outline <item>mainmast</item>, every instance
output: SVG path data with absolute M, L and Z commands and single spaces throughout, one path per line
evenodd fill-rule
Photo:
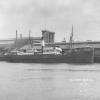
M 16 42 L 18 38 L 18 31 L 16 29 Z
M 16 35 L 15 44 L 15 48 L 17 48 L 17 44 L 18 36 L 18 31 L 16 29 Z
M 32 46 L 31 34 L 31 31 L 29 31 L 29 44 Z
M 70 44 L 70 49 L 74 48 L 73 47 L 73 24 L 72 26 L 72 30 L 70 38 L 70 42 L 69 40 Z
M 29 42 L 31 39 L 30 38 L 30 34 L 31 32 L 29 30 Z

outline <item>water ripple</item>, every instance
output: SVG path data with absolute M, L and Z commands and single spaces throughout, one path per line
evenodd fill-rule
M 75 72 L 79 71 L 88 72 L 100 72 L 100 69 L 26 69 L 29 71 L 67 71 L 71 72 L 69 71 Z

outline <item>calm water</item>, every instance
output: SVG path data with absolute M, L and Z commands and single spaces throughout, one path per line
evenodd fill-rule
M 61 64 L 30 64 L 16 63 L 12 63 L 0 62 L 0 100 L 100 100 L 100 64 L 86 65 L 79 65 Z

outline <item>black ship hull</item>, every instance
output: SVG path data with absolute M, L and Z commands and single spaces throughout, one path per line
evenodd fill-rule
M 30 63 L 93 63 L 94 62 L 93 53 L 92 51 L 83 51 L 79 52 L 71 52 L 64 55 L 50 55 L 52 54 L 48 55 L 44 54 L 46 55 L 42 54 L 44 55 L 40 54 L 42 55 L 7 55 L 0 58 L 0 60 L 5 61 L 11 62 L 15 62 Z

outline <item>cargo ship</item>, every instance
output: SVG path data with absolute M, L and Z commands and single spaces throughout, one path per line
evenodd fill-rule
M 73 28 L 72 26 L 72 31 L 71 33 L 69 46 L 66 51 L 63 52 L 61 48 L 55 46 L 51 47 L 49 45 L 49 47 L 45 45 L 45 43 L 43 37 L 41 39 L 41 50 L 39 51 L 36 49 L 34 49 L 31 41 L 29 37 L 30 43 L 30 48 L 24 49 L 16 49 L 16 48 L 5 53 L 1 56 L 0 55 L 0 60 L 2 61 L 15 62 L 30 63 L 93 63 L 94 61 L 94 53 L 93 48 L 89 47 L 74 48 L 73 43 Z
M 35 50 L 31 49 L 32 50 L 19 50 L 21 51 L 15 50 L 8 52 L 10 53 L 5 53 L 0 59 L 6 61 L 11 62 L 15 62 L 30 63 L 93 63 L 94 59 L 93 56 L 93 52 L 92 48 L 87 47 L 83 48 L 77 48 L 66 50 L 66 52 L 62 53 L 62 50 L 60 48 L 56 47 L 50 47 L 48 48 L 44 48 L 43 52 L 39 52 Z
M 30 63 L 93 63 L 94 61 L 94 59 L 93 48 L 89 47 L 74 48 L 72 44 L 72 35 L 70 38 L 70 43 L 69 48 L 65 51 L 63 52 L 61 48 L 54 46 L 52 47 L 48 46 L 50 47 L 45 46 L 45 43 L 42 36 L 41 43 L 41 50 L 39 51 L 32 46 L 32 44 L 30 44 L 30 48 L 24 49 L 26 48 L 17 50 L 16 49 L 9 51 L 11 52 L 6 52 L 3 56 L 2 58 L 1 56 L 1 60 L 5 60 L 11 62 L 15 62 Z

